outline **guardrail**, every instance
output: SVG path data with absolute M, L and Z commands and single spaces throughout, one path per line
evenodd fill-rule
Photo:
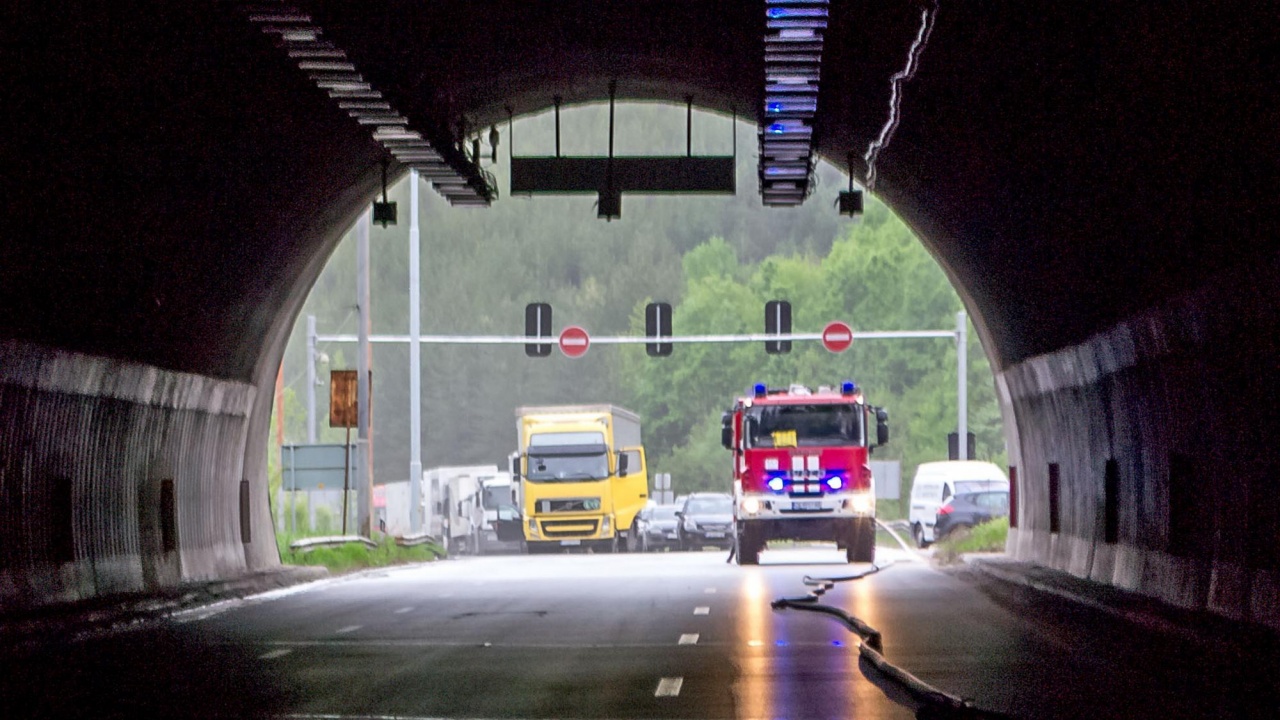
M 398 546 L 405 547 L 411 547 L 428 543 L 432 543 L 437 545 L 441 544 L 438 538 L 425 532 L 414 533 L 401 536 L 395 538 L 395 542 Z
M 366 537 L 355 535 L 346 535 L 342 536 L 329 536 L 302 538 L 294 541 L 290 544 L 290 548 L 296 550 L 310 550 L 320 547 L 333 547 L 355 542 L 361 543 L 371 548 L 375 548 L 379 545 L 374 541 Z

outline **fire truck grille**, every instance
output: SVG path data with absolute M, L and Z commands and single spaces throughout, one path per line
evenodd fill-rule
M 542 534 L 547 537 L 555 538 L 568 537 L 582 537 L 595 535 L 599 521 L 592 519 L 585 520 L 545 520 L 541 521 Z

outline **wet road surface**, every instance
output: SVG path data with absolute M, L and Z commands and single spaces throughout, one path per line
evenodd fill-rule
M 169 621 L 84 640 L 10 652 L 3 665 L 1 714 L 7 717 L 245 717 L 257 715 L 340 718 L 912 718 L 913 711 L 894 702 L 860 672 L 857 638 L 827 616 L 769 608 L 771 599 L 804 594 L 803 576 L 843 576 L 866 566 L 845 565 L 834 549 L 802 548 L 767 551 L 759 568 L 726 565 L 723 552 L 465 558 L 332 580 L 181 614 Z M 986 708 L 1026 718 L 1272 717 L 1274 676 L 1264 681 L 1256 658 L 1205 654 L 1164 636 L 1149 636 L 1105 615 L 1002 586 L 986 586 L 934 569 L 913 554 L 881 547 L 879 559 L 897 561 L 879 574 L 833 587 L 823 598 L 882 631 L 886 658 L 928 683 Z

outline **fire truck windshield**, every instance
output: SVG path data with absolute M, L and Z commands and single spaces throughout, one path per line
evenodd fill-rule
M 851 404 L 806 404 L 802 405 L 757 405 L 747 411 L 747 448 L 844 446 L 863 444 L 863 413 L 859 412 L 859 406 Z

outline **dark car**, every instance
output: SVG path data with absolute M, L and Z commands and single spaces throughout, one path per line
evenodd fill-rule
M 934 538 L 942 538 L 952 532 L 962 529 L 966 529 L 995 518 L 1004 517 L 1009 514 L 1009 494 L 1007 490 L 964 493 L 958 494 L 942 505 L 937 514 L 934 530 Z
M 639 513 L 636 520 L 638 545 L 638 550 L 642 552 L 658 551 L 664 548 L 677 546 L 679 538 L 677 513 L 681 507 L 676 505 L 659 505 L 646 508 Z
M 680 519 L 678 526 L 678 543 L 681 550 L 697 549 L 706 546 L 713 546 L 729 550 L 733 543 L 733 533 L 732 496 L 720 493 L 693 493 L 688 496 L 678 515 Z

